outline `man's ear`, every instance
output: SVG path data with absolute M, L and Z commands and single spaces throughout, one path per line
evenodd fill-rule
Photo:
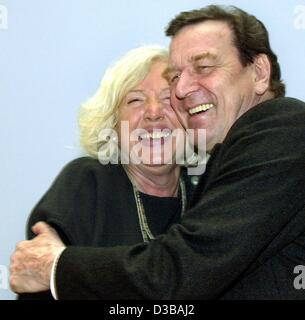
M 263 95 L 270 87 L 270 81 L 272 68 L 271 67 L 271 63 L 267 55 L 265 54 L 258 54 L 255 58 L 253 63 L 254 67 L 255 77 L 255 88 L 256 94 L 261 95 Z

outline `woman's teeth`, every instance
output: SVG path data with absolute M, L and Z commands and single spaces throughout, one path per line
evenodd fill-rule
M 158 139 L 165 138 L 169 137 L 171 133 L 167 131 L 165 132 L 157 132 L 145 133 L 141 135 L 140 136 L 141 140 L 150 139 Z
M 193 115 L 201 112 L 206 111 L 212 108 L 213 106 L 214 108 L 214 104 L 202 104 L 193 108 L 188 111 L 190 115 Z

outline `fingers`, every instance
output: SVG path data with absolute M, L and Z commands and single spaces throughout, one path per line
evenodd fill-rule
M 50 283 L 50 277 L 54 259 L 55 259 L 57 252 L 61 249 L 56 242 L 53 244 L 45 239 L 49 237 L 49 235 L 44 233 L 38 236 L 33 240 L 20 242 L 16 245 L 16 249 L 11 257 L 10 272 L 10 285 L 13 291 L 17 293 L 32 292 L 36 292 L 48 290 Z
M 58 253 L 64 249 L 65 247 L 63 243 L 54 229 L 44 222 L 37 222 L 32 228 L 33 232 L 37 235 L 34 239 L 20 242 L 16 245 L 16 249 L 11 258 L 11 263 L 10 270 L 11 274 L 10 279 L 10 284 L 13 291 L 17 293 L 30 292 L 35 292 L 44 291 L 49 289 L 51 272 L 54 260 Z
M 32 227 L 32 231 L 37 235 L 33 240 L 35 242 L 40 242 L 43 238 L 47 243 L 59 246 L 65 246 L 55 229 L 51 227 L 51 226 L 44 222 L 41 221 L 37 223 Z
M 16 293 L 22 293 L 23 291 L 22 284 L 23 282 L 18 278 L 20 278 L 18 274 L 21 271 L 23 271 L 23 266 L 20 259 L 21 251 L 23 250 L 24 246 L 24 242 L 21 242 L 16 245 L 16 250 L 12 256 L 11 254 L 10 263 L 10 281 L 9 281 L 12 291 Z
M 10 287 L 12 291 L 18 294 L 23 293 L 23 291 L 20 285 L 18 279 L 19 281 L 18 277 L 17 277 L 12 273 L 14 272 L 11 272 L 9 284 L 10 284 Z
M 31 228 L 33 232 L 37 235 L 45 233 L 51 233 L 49 232 L 53 233 L 54 229 L 50 227 L 47 223 L 41 221 L 37 223 Z

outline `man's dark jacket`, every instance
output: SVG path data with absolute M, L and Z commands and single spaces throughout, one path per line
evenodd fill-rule
M 110 248 L 68 247 L 63 253 L 57 265 L 56 282 L 59 299 L 305 299 L 305 290 L 300 288 L 300 274 L 294 273 L 297 265 L 305 265 L 305 103 L 291 98 L 280 98 L 265 102 L 253 108 L 236 121 L 223 143 L 215 146 L 206 171 L 201 180 L 192 202 L 192 206 L 179 224 L 175 225 L 165 234 L 148 244 Z

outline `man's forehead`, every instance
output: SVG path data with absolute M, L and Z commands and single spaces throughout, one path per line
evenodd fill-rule
M 186 57 L 185 62 L 189 64 L 194 64 L 202 60 L 209 59 L 216 60 L 217 58 L 217 54 L 210 51 L 201 51 L 203 52 L 198 52 L 194 54 L 192 54 Z M 180 64 L 178 60 L 178 62 L 173 59 L 170 58 L 168 67 L 166 69 L 164 72 L 164 73 L 168 73 L 177 69 Z
M 191 50 L 196 50 L 193 48 L 198 48 L 197 52 L 198 51 L 210 51 L 211 48 L 221 46 L 229 43 L 232 44 L 234 37 L 232 33 L 232 29 L 230 27 L 226 22 L 220 21 L 207 21 L 200 23 L 183 27 L 172 39 L 170 45 L 170 59 L 178 54 L 182 54 Z

